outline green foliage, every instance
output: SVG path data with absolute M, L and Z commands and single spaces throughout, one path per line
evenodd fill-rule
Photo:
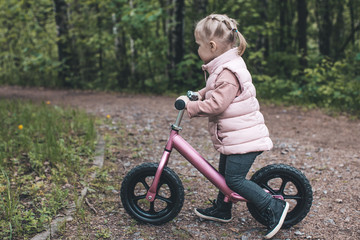
M 267 68 L 267 74 L 271 76 L 277 76 L 284 79 L 291 79 L 295 80 L 295 76 L 293 76 L 293 71 L 295 70 L 299 70 L 300 68 L 299 62 L 299 58 L 298 56 L 294 54 L 290 54 L 283 52 L 276 52 L 269 56 L 269 57 L 267 61 L 269 64 L 267 65 L 278 66 L 275 68 Z
M 5 0 L 0 2 L 0 84 L 54 87 L 62 87 L 140 92 L 149 92 L 158 94 L 170 92 L 182 93 L 188 89 L 195 90 L 204 86 L 201 64 L 194 38 L 193 32 L 196 21 L 213 12 L 226 14 L 236 19 L 239 23 L 238 27 L 247 40 L 248 48 L 243 56 L 262 96 L 283 101 L 297 102 L 301 100 L 314 105 L 338 107 L 345 111 L 356 112 L 355 104 L 352 99 L 357 99 L 357 91 L 346 90 L 358 86 L 358 78 L 356 54 L 360 53 L 359 22 L 360 2 L 347 0 L 332 0 L 321 5 L 307 0 L 307 36 L 306 51 L 299 49 L 300 39 L 298 32 L 298 1 L 264 1 L 234 0 L 185 1 L 184 18 L 177 21 L 184 23 L 184 33 L 180 36 L 175 35 L 175 4 L 156 0 L 145 1 L 135 0 L 86 0 L 81 2 L 73 0 L 66 0 L 68 25 L 66 34 L 59 35 L 60 29 L 55 20 L 54 1 L 48 0 L 29 0 L 25 1 Z M 184 38 L 183 59 L 174 61 L 174 40 L 178 38 Z M 329 46 L 321 47 L 326 56 L 320 55 L 321 36 L 320 32 L 329 34 Z M 59 43 L 66 43 L 62 50 L 70 55 L 60 59 Z M 327 23 L 321 14 L 329 13 L 331 21 Z M 329 7 L 329 11 L 324 11 L 324 7 Z M 323 80 L 330 77 L 330 81 Z M 272 89 L 266 91 L 260 89 Z
M 201 65 L 203 64 L 197 55 L 191 53 L 184 56 L 184 60 L 178 64 L 176 69 L 175 78 L 173 81 L 177 81 L 182 83 L 182 85 L 180 86 L 176 86 L 178 90 L 178 91 L 183 92 L 187 91 L 189 89 L 196 89 L 200 87 L 204 87 L 205 85 L 205 80 L 204 76 L 201 71 L 193 69 L 201 69 Z
M 338 109 L 355 114 L 359 114 L 360 104 L 360 61 L 356 60 L 354 64 L 349 64 L 349 61 L 341 60 L 343 61 L 332 62 L 325 59 L 313 69 L 305 69 L 305 80 L 308 82 L 302 91 L 303 97 L 309 102 L 325 108 Z
M 39 105 L 21 101 L 2 101 L 0 103 L 0 120 L 3 124 L 0 133 L 0 239 L 12 239 L 16 237 L 28 237 L 42 230 L 67 203 L 71 197 L 68 190 L 62 187 L 66 184 L 76 184 L 85 174 L 84 165 L 92 155 L 94 148 L 95 131 L 93 119 L 88 117 L 84 112 L 52 106 L 50 102 Z
M 8 0 L 0 2 L 0 16 L 2 16 L 0 27 L 0 84 L 7 83 L 14 84 L 38 86 L 56 86 L 56 70 L 59 65 L 57 58 L 55 45 L 56 29 L 50 25 L 55 21 L 52 17 L 52 5 L 51 1 L 44 0 L 38 1 L 13 1 Z
M 296 82 L 290 79 L 283 78 L 280 76 L 271 77 L 267 75 L 254 75 L 254 80 L 256 84 L 259 95 L 264 98 L 296 104 L 302 103 L 302 104 L 316 107 L 320 107 L 334 110 L 347 112 L 359 116 L 360 114 L 360 62 L 355 56 L 351 59 L 338 61 L 334 62 L 324 59 L 314 68 L 305 68 L 303 76 L 299 76 L 297 71 L 292 73 L 297 76 L 298 81 Z

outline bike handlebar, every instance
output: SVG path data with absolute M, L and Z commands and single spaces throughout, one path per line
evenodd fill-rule
M 179 99 L 175 101 L 175 108 L 178 110 L 183 110 L 185 107 L 185 101 L 184 101 L 180 99 Z
M 187 97 L 188 97 L 190 101 L 197 101 L 199 98 L 199 94 L 196 92 L 190 91 L 190 89 L 187 93 Z M 184 101 L 180 99 L 175 102 L 175 107 L 177 110 L 181 110 L 185 109 L 185 105 L 186 105 Z

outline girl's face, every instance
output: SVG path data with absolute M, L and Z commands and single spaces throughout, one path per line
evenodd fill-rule
M 211 50 L 211 44 L 204 41 L 203 41 L 196 36 L 195 35 L 196 43 L 197 43 L 199 47 L 198 48 L 198 54 L 202 61 L 206 64 L 208 63 L 215 58 L 213 53 Z

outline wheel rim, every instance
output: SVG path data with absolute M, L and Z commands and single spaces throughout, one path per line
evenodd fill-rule
M 166 216 L 170 214 L 176 202 L 177 198 L 175 190 L 175 186 L 173 186 L 172 182 L 163 174 L 158 185 L 157 193 L 153 202 L 146 201 L 146 195 L 154 177 L 154 172 L 149 171 L 139 175 L 133 180 L 129 186 L 128 191 L 128 198 L 129 204 L 134 214 L 140 218 L 145 219 L 148 221 L 157 220 Z
M 269 191 L 273 195 L 279 195 L 283 196 L 284 200 L 291 204 L 285 220 L 290 219 L 296 218 L 304 212 L 302 211 L 303 207 L 306 203 L 306 191 L 304 187 L 299 180 L 296 179 L 296 177 L 289 175 L 284 176 L 280 174 L 272 174 L 258 182 L 259 186 Z

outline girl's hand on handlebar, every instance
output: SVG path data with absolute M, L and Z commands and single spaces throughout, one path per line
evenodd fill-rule
M 185 103 L 185 109 L 187 104 L 189 101 L 190 101 L 188 97 L 183 95 L 183 96 L 178 97 L 176 100 L 183 100 Z
M 195 92 L 195 95 L 196 93 L 198 97 L 198 101 L 202 101 L 203 100 L 201 94 L 200 96 L 199 92 Z
M 200 101 L 202 100 L 202 96 L 198 93 L 200 92 L 194 92 L 189 90 L 187 93 L 187 97 L 188 97 L 190 101 Z

